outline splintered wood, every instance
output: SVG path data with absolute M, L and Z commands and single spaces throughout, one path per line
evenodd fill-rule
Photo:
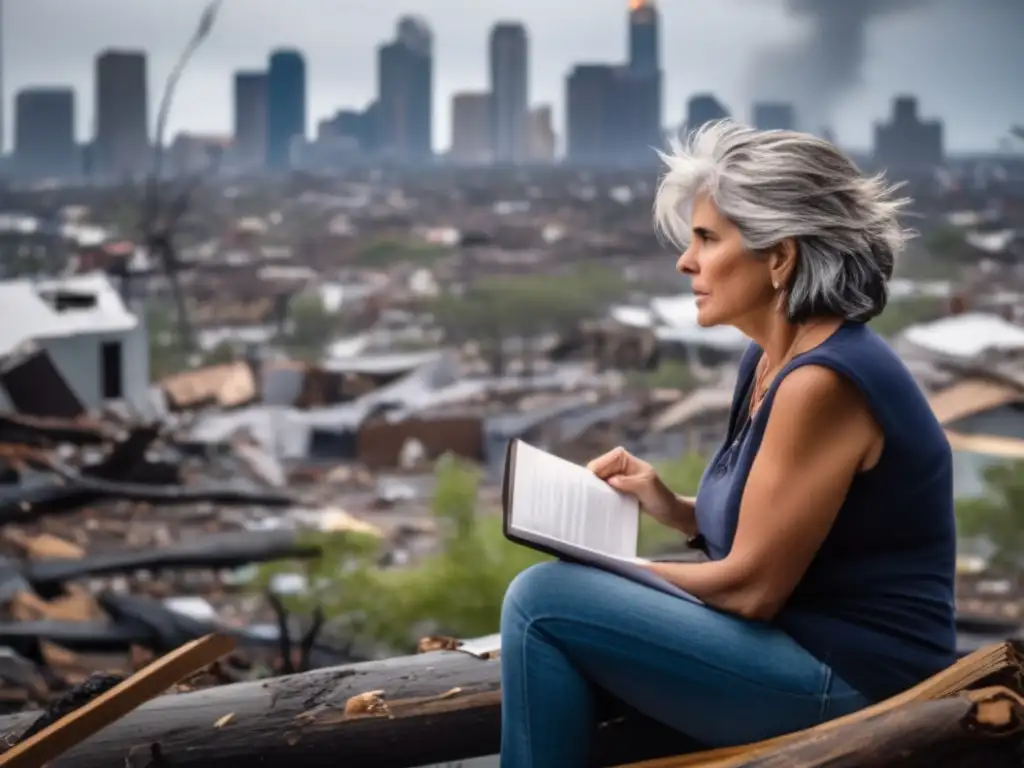
M 235 646 L 235 638 L 223 635 L 207 635 L 173 651 L 95 699 L 0 755 L 0 765 L 4 768 L 37 768 L 46 764 L 150 699 L 159 695 L 175 684 L 232 651 Z
M 462 641 L 454 637 L 438 636 L 428 636 L 420 639 L 417 645 L 417 653 L 427 653 L 437 651 L 452 651 L 457 650 L 463 645 Z
M 898 764 L 903 757 L 928 758 L 924 764 L 937 766 L 961 764 L 943 762 L 943 751 L 952 746 L 1019 735 L 1024 727 L 1024 700 L 1021 696 L 1022 661 L 1019 647 L 1013 643 L 1000 643 L 976 651 L 945 670 L 901 694 L 860 711 L 799 732 L 753 744 L 718 749 L 630 764 L 629 768 L 754 768 L 810 768 L 841 764 L 847 768 Z M 1013 683 L 1016 690 L 1000 685 L 968 690 L 993 680 Z

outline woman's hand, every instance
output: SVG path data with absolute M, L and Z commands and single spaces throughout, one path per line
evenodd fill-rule
M 613 488 L 636 498 L 645 512 L 660 523 L 691 536 L 696 534 L 696 525 L 693 505 L 691 501 L 678 496 L 661 481 L 652 465 L 632 455 L 621 446 L 587 463 L 587 468 Z

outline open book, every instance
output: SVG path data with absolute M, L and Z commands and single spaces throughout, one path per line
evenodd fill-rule
M 635 498 L 617 491 L 585 468 L 541 450 L 520 440 L 513 440 L 508 444 L 502 493 L 504 534 L 509 540 L 559 558 L 604 569 L 662 591 L 698 603 L 702 601 L 644 568 L 637 554 L 640 508 Z

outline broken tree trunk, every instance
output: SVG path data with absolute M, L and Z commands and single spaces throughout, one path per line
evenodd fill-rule
M 499 662 L 460 651 L 438 651 L 414 656 L 318 670 L 259 682 L 234 684 L 153 700 L 54 761 L 51 768 L 100 768 L 122 764 L 132 754 L 157 753 L 174 768 L 227 768 L 257 762 L 266 768 L 292 765 L 357 768 L 407 768 L 497 753 L 499 746 Z M 692 751 L 693 742 L 635 714 L 609 708 L 595 729 L 595 752 L 602 766 L 649 761 L 643 768 L 791 768 L 857 768 L 880 765 L 955 768 L 978 765 L 1001 766 L 1018 759 L 1024 720 L 1024 703 L 1017 692 L 985 682 L 986 688 L 971 693 L 937 699 L 907 698 L 913 691 L 860 713 L 767 743 L 661 760 L 652 759 Z M 0 719 L 0 750 L 6 734 L 15 737 L 37 717 L 25 714 Z M 1018 672 L 1019 668 L 996 664 L 981 671 Z M 941 674 L 925 685 L 942 690 Z
M 726 750 L 719 750 L 677 758 L 660 759 L 632 765 L 627 768 L 826 768 L 872 768 L 879 765 L 888 768 L 972 768 L 983 765 L 989 768 L 1021 765 L 1021 736 L 1024 731 L 1024 699 L 1005 687 L 990 687 L 938 700 L 916 702 L 858 720 L 847 721 L 832 727 L 828 724 L 802 732 L 796 739 L 773 749 L 752 744 L 746 754 L 718 757 Z
M 301 765 L 305 768 L 388 768 L 411 767 L 497 753 L 499 744 L 499 663 L 454 650 L 319 670 L 257 682 L 234 684 L 154 699 L 55 760 L 50 768 L 102 768 L 123 764 L 130 754 L 148 754 L 153 743 L 166 764 L 178 768 L 228 768 L 255 763 L 268 768 Z M 609 765 L 675 753 L 687 748 L 683 738 L 638 716 L 624 715 L 607 719 L 595 732 L 603 764 Z M 0 750 L 4 749 L 4 734 L 18 734 L 39 715 L 30 713 L 0 718 Z

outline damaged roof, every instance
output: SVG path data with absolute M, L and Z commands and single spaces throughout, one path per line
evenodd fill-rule
M 17 318 L 17 322 L 5 322 L 0 327 L 0 354 L 8 354 L 27 339 L 59 338 L 96 333 L 127 332 L 138 326 L 138 320 L 127 308 L 105 274 L 95 273 L 58 280 L 39 281 L 17 280 L 0 282 L 0 303 L 7 318 Z

